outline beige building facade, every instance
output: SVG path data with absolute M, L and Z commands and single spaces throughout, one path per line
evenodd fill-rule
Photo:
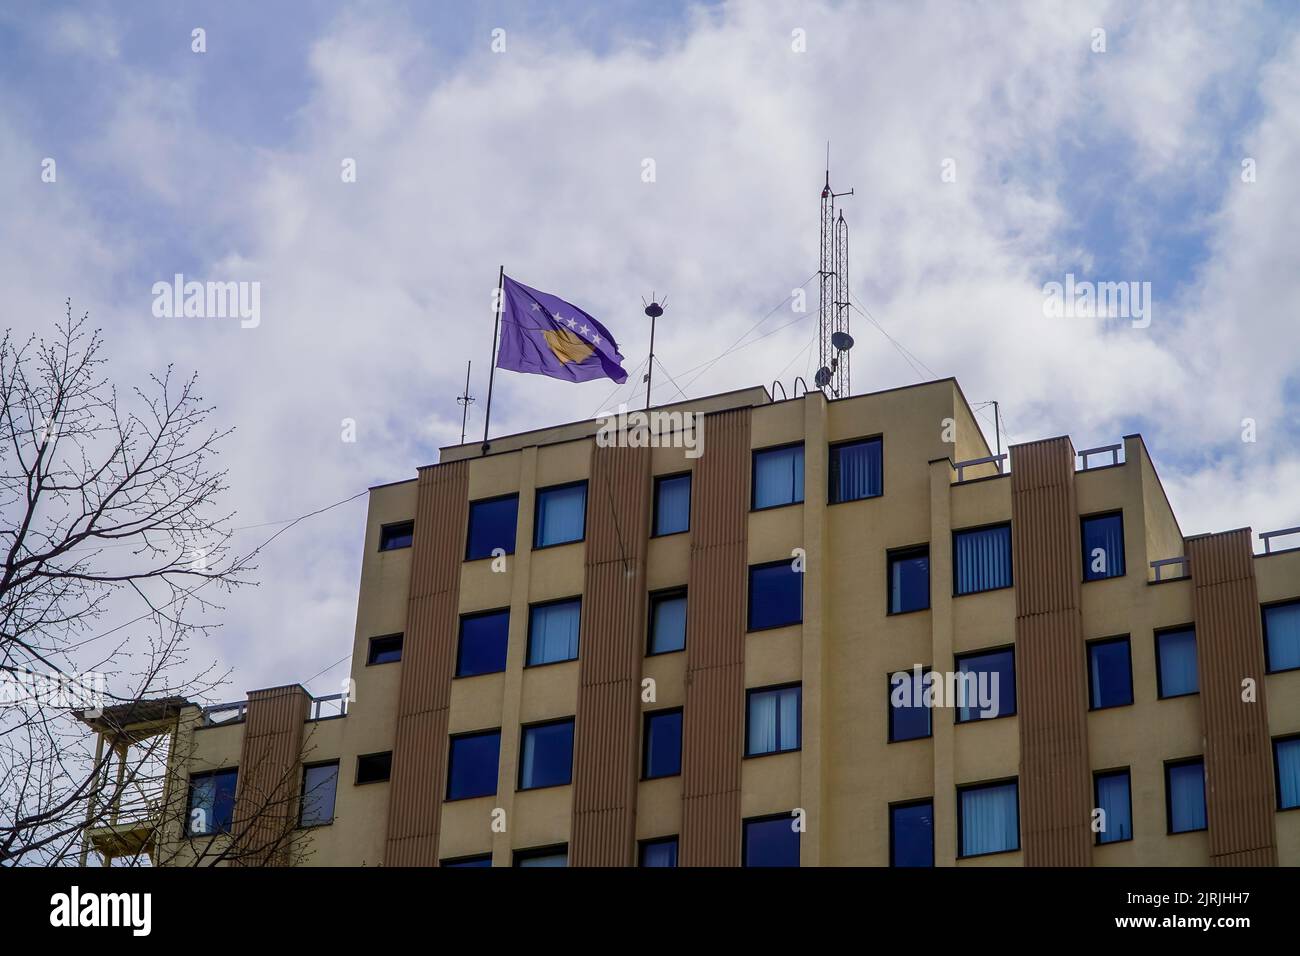
M 997 461 L 954 379 L 833 401 L 816 392 L 776 402 L 760 387 L 655 409 L 672 428 L 652 444 L 597 434 L 600 422 L 581 422 L 442 450 L 440 463 L 370 494 L 347 700 L 317 703 L 299 686 L 254 691 L 239 705 L 184 709 L 172 748 L 171 820 L 158 840 L 163 862 L 236 861 L 221 849 L 244 840 L 243 862 L 318 865 L 961 865 L 1298 865 L 1300 812 L 1291 812 L 1300 755 L 1300 552 L 1277 537 L 1258 555 L 1250 529 L 1185 539 L 1140 435 L 1083 456 L 1063 437 L 1014 446 Z

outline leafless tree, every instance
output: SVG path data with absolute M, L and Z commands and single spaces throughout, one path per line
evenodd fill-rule
M 48 682 L 53 680 L 84 688 L 86 674 L 104 675 L 106 708 L 177 696 L 200 700 L 224 680 L 212 664 L 195 663 L 191 644 L 210 630 L 220 594 L 247 581 L 252 555 L 238 555 L 231 544 L 230 517 L 219 505 L 227 487 L 227 473 L 217 466 L 218 446 L 230 432 L 211 426 L 212 410 L 198 393 L 196 377 L 178 377 L 170 367 L 121 392 L 106 376 L 102 334 L 69 306 L 48 337 L 18 342 L 7 332 L 0 344 L 0 548 L 4 562 L 0 572 L 0 698 L 0 864 L 76 862 L 80 831 L 113 803 L 114 789 L 137 785 L 145 767 L 107 777 L 108 754 L 97 760 L 89 746 L 92 736 Z M 33 692 L 32 679 L 45 681 L 44 692 Z

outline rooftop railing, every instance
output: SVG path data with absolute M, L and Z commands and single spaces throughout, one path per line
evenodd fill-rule
M 1155 581 L 1160 582 L 1164 580 L 1174 580 L 1189 577 L 1189 562 L 1187 557 L 1181 556 L 1149 562 L 1155 573 Z M 1162 575 L 1162 569 L 1173 565 L 1179 565 L 1181 569 L 1177 576 L 1166 578 Z
M 1004 474 L 1004 463 L 1008 457 L 1006 453 L 990 456 L 975 459 L 955 462 L 951 465 L 957 472 L 957 484 L 965 482 L 964 473 L 966 468 L 996 463 L 999 476 Z
M 1264 554 L 1273 554 L 1272 541 L 1274 538 L 1294 535 L 1300 535 L 1300 526 L 1259 533 L 1259 537 L 1264 546 Z M 1300 547 L 1300 543 L 1291 548 L 1281 549 L 1284 550 L 1293 550 Z
M 1082 459 L 1079 471 L 1086 471 L 1093 467 L 1106 467 L 1120 464 L 1120 451 L 1123 447 L 1121 443 L 1108 445 L 1076 451 L 1076 456 Z M 1112 455 L 1109 465 L 1091 466 L 1089 460 L 1091 456 L 1104 454 L 1108 452 Z
M 243 722 L 247 716 L 247 700 L 209 705 L 201 709 L 200 727 L 210 727 Z M 346 716 L 348 701 L 346 694 L 341 693 L 312 698 L 307 721 L 315 721 Z

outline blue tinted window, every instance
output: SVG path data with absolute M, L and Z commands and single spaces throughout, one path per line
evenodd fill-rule
M 676 592 L 652 596 L 651 603 L 651 633 L 648 653 L 657 654 L 684 650 L 686 640 L 686 625 L 687 599 L 685 593 Z
M 802 619 L 802 573 L 794 571 L 792 562 L 784 561 L 773 564 L 750 567 L 749 575 L 748 629 L 752 631 L 799 623 Z
M 1165 698 L 1197 693 L 1199 689 L 1197 666 L 1195 634 L 1193 629 L 1162 632 L 1156 635 L 1159 697 Z
M 413 540 L 413 522 L 408 521 L 382 526 L 380 534 L 379 550 L 383 551 L 407 548 L 411 547 Z
M 186 823 L 188 835 L 196 836 L 230 832 L 233 818 L 238 769 L 232 769 L 192 775 L 190 781 L 190 789 Z
M 533 606 L 530 610 L 530 621 L 528 641 L 527 664 L 531 666 L 577 659 L 579 650 L 579 635 L 581 604 L 579 598 L 565 601 Z
M 691 474 L 657 478 L 655 484 L 654 523 L 653 535 L 658 536 L 689 531 L 691 483 Z
M 396 662 L 400 661 L 403 643 L 403 634 L 394 634 L 370 639 L 367 664 L 373 665 Z
M 749 820 L 744 821 L 744 867 L 798 867 L 800 862 L 799 834 L 794 828 L 794 818 L 788 815 L 773 818 Z
M 468 868 L 491 867 L 492 863 L 492 858 L 490 854 L 486 854 L 477 856 L 468 857 L 452 860 L 441 861 L 440 866 L 446 868 Z
M 677 867 L 678 838 L 674 837 L 645 841 L 640 845 L 640 867 Z
M 1278 808 L 1283 810 L 1300 807 L 1300 737 L 1292 737 L 1274 741 L 1274 750 L 1277 790 Z
M 931 710 L 925 699 L 925 677 L 927 670 L 898 672 L 890 676 L 889 741 L 894 742 L 930 737 L 931 733 Z
M 933 806 L 931 801 L 890 807 L 891 845 L 890 865 L 894 867 L 930 867 L 934 865 L 933 828 Z
M 535 524 L 534 547 L 538 548 L 583 540 L 585 531 L 586 481 L 576 484 L 544 489 L 538 492 Z
M 499 548 L 506 554 L 513 554 L 515 550 L 518 503 L 517 494 L 471 503 L 468 524 L 466 560 L 474 560 L 492 557 L 494 550 Z
M 330 824 L 333 820 L 338 774 L 338 761 L 325 764 L 321 764 L 304 767 L 299 824 L 302 828 Z
M 1124 540 L 1122 514 L 1117 513 L 1082 519 L 1082 553 L 1084 580 L 1088 581 L 1123 576 L 1125 571 Z
M 894 614 L 929 608 L 930 604 L 930 591 L 928 547 L 890 553 L 888 562 L 889 570 L 890 613 Z
M 524 727 L 519 789 L 523 790 L 568 784 L 571 778 L 574 722 L 570 720 Z
M 1300 601 L 1265 608 L 1263 612 L 1266 648 L 1267 668 L 1270 673 L 1300 668 Z
M 532 851 L 534 850 L 516 851 L 515 858 L 515 866 L 529 868 L 560 868 L 567 867 L 567 848 L 561 848 L 556 850 Z
M 1115 640 L 1098 641 L 1088 644 L 1089 668 L 1090 708 L 1097 709 L 1133 704 L 1129 639 L 1122 638 Z
M 645 719 L 643 754 L 643 775 L 646 779 L 678 775 L 681 771 L 682 721 L 682 710 L 648 714 Z
M 1197 760 L 1183 763 L 1166 765 L 1166 779 L 1168 827 L 1170 833 L 1177 833 L 1204 830 L 1207 826 L 1203 761 Z
M 882 444 L 880 438 L 875 438 L 832 446 L 830 451 L 829 484 L 829 503 L 845 502 L 882 495 Z
M 1096 806 L 1104 815 L 1099 818 L 1101 829 L 1097 831 L 1096 842 L 1100 844 L 1130 840 L 1133 836 L 1130 793 L 1130 771 L 1123 770 L 1097 774 L 1094 779 Z
M 463 677 L 504 671 L 506 666 L 509 623 L 509 610 L 500 610 L 484 613 L 463 616 L 460 622 L 456 676 Z
M 752 756 L 798 750 L 801 745 L 801 686 L 748 691 L 747 736 L 747 755 Z
M 1009 524 L 954 533 L 954 555 L 955 595 L 962 595 L 1007 587 L 1012 584 L 1011 532 Z
M 1016 781 L 968 788 L 959 790 L 959 821 L 961 856 L 965 857 L 1019 849 L 1018 816 L 1018 787 Z
M 500 732 L 495 731 L 452 737 L 450 741 L 447 799 L 452 800 L 493 795 L 497 792 Z
M 753 454 L 753 509 L 757 510 L 804 501 L 804 450 L 802 445 L 781 448 L 758 451 Z
M 958 656 L 956 691 L 957 722 L 1010 716 L 1016 713 L 1014 650 L 1009 649 Z

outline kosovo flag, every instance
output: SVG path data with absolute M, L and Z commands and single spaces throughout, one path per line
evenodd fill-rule
M 607 378 L 621 384 L 627 380 L 627 374 L 622 367 L 623 357 L 607 329 L 583 310 L 556 296 L 538 291 L 505 275 L 501 323 L 501 340 L 496 362 L 499 368 L 578 382 Z

